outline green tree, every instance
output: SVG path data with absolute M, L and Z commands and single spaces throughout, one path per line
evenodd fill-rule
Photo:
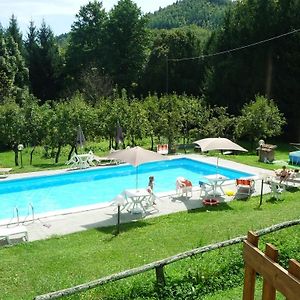
M 99 123 L 98 130 L 98 135 L 106 138 L 109 142 L 108 148 L 110 149 L 113 147 L 118 149 L 118 146 L 115 142 L 117 124 L 122 128 L 124 136 L 123 147 L 125 147 L 125 140 L 127 136 L 127 131 L 128 123 L 130 118 L 129 103 L 125 90 L 123 90 L 120 96 L 117 92 L 110 98 L 103 99 L 97 103 L 97 111 Z
M 107 50 L 106 54 L 107 68 L 108 73 L 112 76 L 113 80 L 120 88 L 124 88 L 130 91 L 137 83 L 146 58 L 146 48 L 148 41 L 146 27 L 146 18 L 142 14 L 140 10 L 134 2 L 130 0 L 120 0 L 109 13 L 109 19 L 107 25 L 107 38 L 106 42 Z
M 177 1 L 170 5 L 164 8 L 160 9 L 152 14 L 149 14 L 149 28 L 166 29 L 177 28 L 183 26 L 194 24 L 200 27 L 212 29 L 221 26 L 225 11 L 228 6 L 233 3 L 229 0 L 180 0 L 182 1 Z
M 29 87 L 31 92 L 34 93 L 39 90 L 39 80 L 40 82 L 39 76 L 40 72 L 39 67 L 40 63 L 39 54 L 38 35 L 38 31 L 35 26 L 33 21 L 31 21 L 29 26 L 28 31 L 27 37 L 25 42 L 26 56 L 26 60 L 29 71 Z
M 165 137 L 168 143 L 168 147 L 171 152 L 174 148 L 176 140 L 179 138 L 182 129 L 181 110 L 180 101 L 176 93 L 171 95 L 166 95 L 161 97 L 159 102 L 161 114 L 160 118 L 161 134 L 164 138 Z
M 32 166 L 33 158 L 33 154 L 36 148 L 39 144 L 41 146 L 45 140 L 47 135 L 47 126 L 49 111 L 50 107 L 46 104 L 40 106 L 37 98 L 27 92 L 23 96 L 23 100 L 21 104 L 21 113 L 24 117 L 24 123 L 25 121 L 24 128 L 25 129 L 24 136 L 24 140 L 23 142 L 27 145 L 32 147 L 30 154 L 30 160 L 29 162 Z
M 86 103 L 80 94 L 76 94 L 71 100 L 57 103 L 54 103 L 52 114 L 49 123 L 48 128 L 49 132 L 47 141 L 49 146 L 57 149 L 55 157 L 55 163 L 58 163 L 61 150 L 63 146 L 70 145 L 71 149 L 69 153 L 69 158 L 73 151 L 77 151 L 76 147 L 77 147 L 76 141 L 78 126 L 80 125 L 84 133 L 86 139 L 93 136 L 92 133 L 97 124 L 96 119 L 97 121 L 96 113 L 93 108 Z
M 273 100 L 270 100 L 262 96 L 257 95 L 255 98 L 255 101 L 251 101 L 248 105 L 246 103 L 242 109 L 241 114 L 236 121 L 235 133 L 237 137 L 246 137 L 252 142 L 252 148 L 254 143 L 260 139 L 264 139 L 280 135 L 282 131 L 282 127 L 286 122 L 284 117 Z
M 104 48 L 105 26 L 107 19 L 107 15 L 102 6 L 102 3 L 98 1 L 93 1 L 81 7 L 78 14 L 76 15 L 76 19 L 71 28 L 69 45 L 66 52 L 66 71 L 69 77 L 69 81 L 75 85 L 74 90 L 80 85 L 79 79 L 83 71 L 87 73 L 86 67 L 95 68 L 102 71 L 104 66 Z
M 0 104 L 0 137 L 2 144 L 7 146 L 14 151 L 15 155 L 15 165 L 17 166 L 19 165 L 18 156 L 19 151 L 18 150 L 18 146 L 20 143 L 24 143 L 25 139 L 25 118 L 16 102 L 12 100 L 7 100 Z
M 7 36 L 7 48 L 15 69 L 14 82 L 15 90 L 18 92 L 28 87 L 29 71 L 27 67 L 25 62 L 25 58 L 21 55 L 21 53 L 19 50 L 18 45 L 15 41 L 11 36 Z
M 55 40 L 54 35 L 50 27 L 43 21 L 40 28 L 37 33 L 33 23 L 30 23 L 29 31 L 26 42 L 26 48 L 28 52 L 28 63 L 30 70 L 30 80 L 31 90 L 33 94 L 44 102 L 51 99 L 57 99 L 61 90 L 62 79 L 61 76 L 63 62 L 58 50 L 58 47 Z
M 147 129 L 149 125 L 149 122 L 147 117 L 147 113 L 141 102 L 136 99 L 133 99 L 130 103 L 129 109 L 130 113 L 129 117 L 127 121 L 127 125 L 126 129 L 127 135 L 130 140 L 130 145 L 132 146 L 136 146 L 136 141 L 138 140 L 142 140 L 146 135 Z
M 5 32 L 7 50 L 12 59 L 13 63 L 15 66 L 15 71 L 14 82 L 15 90 L 19 95 L 20 98 L 22 96 L 20 95 L 23 91 L 23 89 L 28 87 L 29 71 L 26 65 L 25 58 L 25 52 L 24 43 L 22 39 L 22 35 L 18 26 L 18 21 L 13 14 L 10 19 L 9 25 Z
M 15 42 L 18 46 L 18 48 L 22 56 L 24 56 L 25 52 L 24 45 L 22 37 L 22 33 L 21 33 L 18 25 L 17 18 L 16 18 L 13 13 L 10 19 L 8 28 L 6 30 L 6 36 L 11 36 Z
M 152 36 L 153 41 L 149 58 L 142 77 L 141 92 L 146 94 L 148 90 L 153 93 L 155 92 L 159 94 L 163 93 L 174 92 L 181 94 L 183 93 L 197 95 L 201 94 L 201 86 L 204 79 L 204 65 L 202 61 L 198 59 L 194 60 L 185 60 L 185 58 L 192 57 L 196 57 L 200 56 L 204 49 L 207 40 L 210 34 L 207 30 L 200 29 L 195 26 L 190 26 L 177 29 L 156 31 Z
M 4 97 L 11 95 L 13 93 L 14 85 L 14 79 L 16 71 L 16 68 L 8 52 L 6 42 L 3 36 L 0 35 L 0 99 L 1 103 L 4 99 Z
M 201 138 L 207 136 L 207 132 L 206 127 L 210 122 L 211 114 L 211 110 L 206 104 L 203 99 L 193 97 L 189 97 L 184 95 L 180 97 L 182 103 L 181 106 L 181 121 L 182 119 L 181 135 L 183 139 L 183 143 L 184 145 Z
M 160 121 L 160 117 L 159 100 L 157 95 L 150 95 L 140 104 L 144 106 L 147 114 L 148 122 L 148 127 L 146 128 L 146 132 L 147 136 L 149 136 L 151 140 L 151 149 L 153 152 L 154 148 L 154 145 L 155 137 L 159 136 L 159 135 L 161 128 Z
M 300 102 L 294 97 L 300 93 L 300 87 L 298 83 L 300 76 L 299 67 L 300 51 L 299 32 L 276 39 L 271 38 L 292 31 L 296 28 L 300 28 L 300 2 L 292 0 L 283 1 L 267 0 L 246 0 L 244 1 L 237 1 L 233 7 L 226 16 L 223 27 L 214 34 L 208 45 L 209 53 L 224 51 L 225 53 L 208 60 L 208 68 L 206 84 L 206 95 L 210 102 L 219 105 L 229 107 L 229 112 L 238 114 L 243 105 L 253 99 L 257 93 L 276 100 L 281 111 L 287 116 L 288 124 L 286 135 L 290 138 L 300 138 L 300 128 L 298 114 Z M 263 40 L 268 41 L 238 51 L 226 52 L 226 50 L 236 48 Z

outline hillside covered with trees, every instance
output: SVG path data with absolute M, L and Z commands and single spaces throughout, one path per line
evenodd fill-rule
M 175 2 L 175 3 L 164 8 L 160 8 L 159 10 L 153 13 L 148 15 L 149 19 L 149 28 L 168 29 L 180 27 L 194 24 L 201 27 L 205 28 L 212 29 L 219 27 L 222 23 L 225 15 L 225 11 L 232 5 L 232 0 L 180 0 Z
M 71 103 L 80 96 L 87 104 L 93 110 L 126 95 L 128 102 L 138 103 L 130 107 L 138 113 L 142 113 L 141 106 L 145 98 L 155 95 L 153 99 L 158 99 L 168 96 L 175 104 L 177 98 L 182 96 L 203 101 L 208 108 L 214 108 L 236 118 L 244 114 L 247 121 L 247 107 L 256 99 L 266 99 L 276 106 L 284 116 L 287 122 L 284 132 L 286 138 L 296 142 L 300 140 L 299 108 L 300 81 L 300 2 L 295 0 L 253 0 L 237 1 L 227 8 L 223 22 L 214 29 L 192 25 L 169 29 L 149 29 L 149 20 L 131 0 L 121 0 L 108 13 L 104 10 L 101 2 L 93 1 L 81 7 L 75 19 L 70 33 L 65 37 L 56 38 L 50 27 L 43 23 L 39 29 L 30 21 L 27 36 L 22 36 L 18 27 L 17 17 L 12 16 L 8 28 L 0 29 L 0 102 L 3 111 L 9 110 L 0 130 L 2 147 L 11 148 L 24 140 L 20 132 L 8 132 L 7 124 L 12 120 L 10 109 L 17 115 L 20 108 L 23 112 L 24 103 L 38 103 L 38 107 L 45 105 L 51 109 L 43 109 L 51 115 L 59 103 Z M 164 127 L 178 126 L 183 134 L 197 138 L 221 134 L 210 130 L 200 130 L 199 125 L 187 126 L 173 123 L 167 114 L 163 117 L 169 125 Z M 264 128 L 264 131 L 259 131 L 262 136 L 275 136 L 266 133 L 267 129 L 262 121 L 273 124 L 274 117 L 269 115 L 272 110 L 265 109 L 263 102 L 257 105 L 263 113 L 257 121 L 256 128 Z M 241 138 L 249 136 L 251 132 L 233 130 L 234 126 L 222 134 L 233 138 L 239 134 Z M 182 5 L 195 2 L 185 0 L 177 3 Z M 217 3 L 225 6 L 225 1 L 213 1 Z M 55 125 L 55 117 L 47 118 Z M 150 135 L 144 131 L 138 137 Z M 283 125 L 283 116 L 277 123 Z M 168 138 L 159 134 L 156 138 Z M 28 146 L 36 143 L 28 140 Z M 15 122 L 24 122 L 16 117 Z M 276 135 L 280 134 L 281 130 L 277 130 Z M 177 135 L 173 140 L 183 136 Z M 170 107 L 175 107 L 169 101 Z M 136 138 L 130 140 L 135 143 Z

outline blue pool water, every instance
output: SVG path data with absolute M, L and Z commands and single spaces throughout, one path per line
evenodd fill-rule
M 82 171 L 71 171 L 64 174 L 35 177 L 0 182 L 0 220 L 12 218 L 14 206 L 18 208 L 20 216 L 27 216 L 29 203 L 33 205 L 36 214 L 107 202 L 111 201 L 114 197 L 125 189 L 136 188 L 136 168 L 129 165 L 122 165 L 105 168 L 99 168 Z M 146 187 L 148 183 L 148 179 L 151 174 L 155 177 L 155 192 L 170 191 L 175 189 L 176 178 L 182 176 L 192 181 L 193 185 L 197 185 L 201 175 L 216 174 L 216 166 L 185 158 L 176 159 L 143 164 L 138 167 L 138 187 Z M 225 168 L 219 167 L 217 172 L 231 179 L 252 176 L 252 174 L 245 173 Z

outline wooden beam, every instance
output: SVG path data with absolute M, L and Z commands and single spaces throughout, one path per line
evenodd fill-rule
M 273 286 L 268 280 L 264 278 L 263 283 L 263 287 L 262 300 L 275 300 L 276 298 L 276 290 Z M 266 246 L 265 255 L 275 262 L 278 262 L 278 251 L 274 246 L 270 244 L 266 244 Z
M 274 288 L 280 292 L 290 300 L 295 300 L 299 299 L 300 291 L 300 280 L 293 276 L 286 270 L 282 267 L 279 264 L 275 263 L 262 252 L 247 241 L 244 241 L 244 257 L 246 264 L 250 265 L 262 276 L 269 282 L 273 285 Z
M 254 298 L 255 286 L 256 276 L 256 272 L 250 263 L 249 265 L 245 259 L 245 269 L 243 295 L 243 300 L 253 300 Z M 250 231 L 248 232 L 247 241 L 256 248 L 258 245 L 258 239 L 259 241 L 258 235 Z M 245 245 L 244 247 L 244 253 L 245 251 Z

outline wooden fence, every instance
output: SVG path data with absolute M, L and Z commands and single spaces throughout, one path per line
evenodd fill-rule
M 41 295 L 35 297 L 34 300 L 41 300 L 56 299 L 74 294 L 88 290 L 105 284 L 146 272 L 150 270 L 155 270 L 157 283 L 164 286 L 165 281 L 164 270 L 164 266 L 168 265 L 177 261 L 191 257 L 195 255 L 200 254 L 224 247 L 240 243 L 247 239 L 247 236 L 241 236 L 232 239 L 217 243 L 198 248 L 175 255 L 162 260 L 157 261 L 132 269 L 121 272 L 98 279 L 90 282 L 65 289 Z M 257 231 L 256 234 L 260 236 L 283 229 L 289 227 L 296 225 L 300 225 L 300 219 L 298 219 L 274 225 L 270 227 Z
M 259 237 L 254 233 L 250 231 L 246 241 L 244 241 L 244 248 L 243 252 L 245 264 L 245 274 L 243 296 L 243 300 L 254 300 L 255 290 L 256 273 L 259 273 L 263 278 L 262 300 L 276 300 L 276 291 L 280 292 L 285 296 L 287 300 L 300 300 L 300 263 L 293 259 L 289 260 L 289 267 L 287 271 L 278 264 L 278 251 L 272 244 L 266 244 L 265 254 L 257 248 Z

